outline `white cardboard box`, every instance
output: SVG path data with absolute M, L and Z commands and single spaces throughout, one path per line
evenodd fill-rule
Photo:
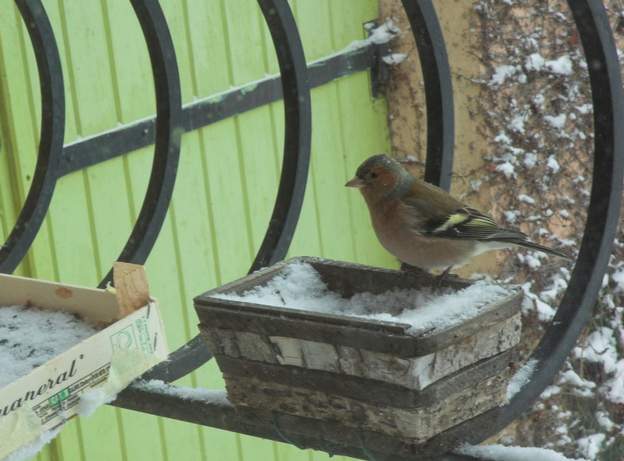
M 120 263 L 115 266 L 115 290 L 94 289 L 0 274 L 0 306 L 27 305 L 79 314 L 85 320 L 103 326 L 101 330 L 15 381 L 0 389 L 0 460 L 20 447 L 34 441 L 45 432 L 59 427 L 68 419 L 77 415 L 80 398 L 86 391 L 96 391 L 102 399 L 114 396 L 136 378 L 168 356 L 168 348 L 157 301 L 149 297 L 144 273 L 141 266 Z

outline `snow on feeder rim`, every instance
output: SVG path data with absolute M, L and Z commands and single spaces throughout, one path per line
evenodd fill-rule
M 450 328 L 458 325 L 467 320 L 477 317 L 492 303 L 498 302 L 510 296 L 514 292 L 498 284 L 482 280 L 466 286 L 447 287 L 426 286 L 415 288 L 390 287 L 384 292 L 356 292 L 346 297 L 338 292 L 330 290 L 318 271 L 305 259 L 299 259 L 284 265 L 274 277 L 263 284 L 240 293 L 234 292 L 223 292 L 223 288 L 213 296 L 220 299 L 236 301 L 252 304 L 278 307 L 386 322 L 409 324 L 408 332 L 416 336 Z
M 507 401 L 507 386 L 521 333 L 521 291 L 482 281 L 473 283 L 461 280 L 450 280 L 437 287 L 437 280 L 430 275 L 383 269 L 304 256 L 279 263 L 197 297 L 194 302 L 200 319 L 200 329 L 224 374 L 229 399 L 233 404 L 324 420 L 339 420 L 344 424 L 397 437 L 411 443 L 422 443 L 438 433 Z

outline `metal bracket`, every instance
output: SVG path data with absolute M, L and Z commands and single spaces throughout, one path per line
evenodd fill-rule
M 374 99 L 383 96 L 390 78 L 391 72 L 390 66 L 385 62 L 383 58 L 391 54 L 391 49 L 390 42 L 378 44 L 372 44 L 373 50 L 373 60 L 371 68 L 371 93 Z M 367 32 L 369 37 L 372 35 L 374 29 L 380 26 L 377 21 L 371 21 L 364 24 L 364 28 Z

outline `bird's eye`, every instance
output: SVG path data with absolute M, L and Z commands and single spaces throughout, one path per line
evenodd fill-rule
M 370 176 L 372 179 L 376 179 L 378 175 L 377 173 L 373 172 L 372 173 L 371 171 Z

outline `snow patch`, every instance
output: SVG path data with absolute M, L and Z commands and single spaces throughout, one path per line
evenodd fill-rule
M 527 57 L 525 62 L 525 66 L 527 70 L 534 71 L 539 71 L 543 69 L 545 65 L 546 60 L 538 53 L 533 53 Z
M 538 53 L 533 53 L 526 58 L 525 65 L 526 69 L 530 71 L 544 71 L 560 75 L 572 75 L 573 70 L 572 62 L 569 56 L 565 55 L 553 60 L 547 60 Z
M 524 159 L 523 164 L 524 164 L 526 168 L 533 168 L 537 163 L 538 158 L 536 154 L 530 153 L 526 153 Z
M 616 425 L 610 418 L 608 413 L 604 411 L 600 410 L 595 412 L 595 416 L 596 420 L 605 431 L 609 432 L 614 429 Z
M 161 380 L 151 380 L 147 381 L 139 381 L 132 385 L 139 389 L 177 397 L 187 400 L 193 400 L 224 404 L 230 404 L 225 390 L 219 390 L 178 386 L 167 383 Z
M 52 430 L 48 431 L 41 434 L 37 439 L 30 443 L 19 448 L 11 453 L 0 461 L 24 461 L 32 458 L 56 437 L 62 428 Z
M 559 386 L 555 385 L 550 385 L 544 390 L 540 396 L 540 399 L 543 400 L 547 399 L 551 397 L 560 393 L 561 392 L 561 388 Z
M 501 172 L 508 179 L 516 176 L 515 169 L 513 165 L 509 162 L 505 162 L 500 164 L 496 166 L 496 171 Z
M 403 53 L 394 53 L 387 55 L 382 58 L 383 62 L 389 65 L 397 65 L 401 63 L 407 58 L 407 54 Z
M 533 97 L 533 103 L 542 109 L 543 109 L 545 101 L 545 98 L 543 94 L 541 92 Z
M 518 197 L 518 199 L 522 202 L 529 204 L 534 204 L 536 203 L 534 199 L 531 197 L 525 194 L 519 194 Z
M 76 316 L 65 312 L 21 306 L 0 307 L 0 371 L 0 388 L 26 375 L 36 368 L 90 336 L 96 333 L 96 329 Z
M 574 370 L 570 369 L 560 374 L 559 379 L 559 385 L 569 385 L 575 388 L 575 394 L 584 397 L 592 397 L 594 394 L 593 390 L 596 388 L 596 384 L 593 382 L 580 377 Z
M 515 223 L 519 215 L 518 211 L 514 210 L 507 210 L 503 212 L 503 213 L 506 220 L 508 222 L 511 224 Z
M 514 131 L 521 134 L 524 134 L 525 132 L 524 124 L 526 120 L 526 115 L 522 114 L 514 116 L 509 124 L 509 128 Z
M 369 35 L 366 39 L 354 41 L 342 50 L 341 53 L 352 51 L 365 47 L 371 44 L 379 45 L 390 42 L 393 39 L 400 33 L 400 29 L 396 25 L 392 19 L 388 18 L 384 23 L 375 28 L 369 29 Z
M 478 315 L 484 306 L 502 299 L 510 294 L 508 289 L 481 279 L 465 289 L 456 291 L 449 289 L 435 291 L 429 288 L 404 290 L 394 289 L 381 294 L 359 293 L 347 299 L 328 289 L 318 273 L 310 264 L 298 262 L 288 265 L 278 274 L 264 285 L 256 287 L 242 294 L 232 293 L 220 293 L 213 296 L 223 299 L 339 315 L 346 315 L 373 320 L 406 323 L 410 325 L 409 333 L 417 335 L 437 329 L 441 329 L 453 326 Z
M 517 394 L 522 388 L 522 387 L 528 383 L 535 371 L 538 362 L 535 358 L 528 361 L 519 369 L 516 372 L 512 377 L 509 382 L 506 391 L 506 397 L 508 401 Z
M 555 60 L 550 60 L 545 63 L 547 68 L 553 73 L 561 75 L 571 75 L 573 71 L 572 62 L 569 56 L 565 55 Z
M 379 26 L 371 30 L 368 39 L 371 43 L 378 44 L 376 45 L 387 43 L 397 36 L 400 32 L 399 28 L 392 19 L 388 18 Z
M 524 447 L 497 445 L 474 446 L 468 445 L 464 445 L 457 452 L 468 456 L 472 456 L 481 459 L 496 461 L 525 461 L 529 460 L 536 461 L 570 461 L 572 460 L 554 451 L 549 449 L 530 447 Z
M 535 270 L 542 266 L 541 259 L 547 257 L 542 253 L 534 252 L 532 253 L 525 253 L 527 254 L 518 253 L 517 256 L 520 262 L 528 266 L 530 269 Z
M 556 116 L 544 115 L 544 120 L 555 129 L 563 129 L 565 125 L 567 118 L 566 114 L 560 114 Z
M 536 294 L 531 291 L 531 282 L 527 282 L 521 286 L 522 289 L 525 296 L 523 301 L 522 308 L 523 312 L 527 313 L 533 310 L 537 312 L 538 318 L 541 322 L 549 322 L 553 318 L 557 311 L 550 305 L 539 298 Z
M 621 359 L 615 364 L 613 377 L 611 378 L 605 383 L 606 397 L 609 401 L 619 404 L 624 404 L 624 359 Z
M 555 302 L 560 294 L 567 288 L 568 283 L 568 279 L 569 275 L 567 276 L 560 274 L 555 274 L 552 279 L 549 287 L 542 291 L 539 296 L 547 302 Z
M 500 132 L 494 139 L 494 141 L 502 144 L 511 145 L 512 143 L 511 139 L 509 137 L 506 133 L 502 132 Z
M 611 278 L 615 284 L 615 289 L 613 290 L 617 293 L 624 293 L 624 266 L 622 266 L 612 274 Z
M 597 456 L 600 451 L 601 447 L 605 440 L 606 435 L 602 433 L 597 433 L 577 440 L 577 445 L 579 449 L 588 459 L 592 460 L 596 460 Z
M 518 70 L 518 66 L 506 65 L 501 65 L 496 67 L 491 79 L 489 85 L 493 86 L 497 86 L 503 84 L 505 80 L 515 74 Z
M 90 416 L 101 406 L 109 403 L 116 399 L 117 395 L 116 394 L 110 395 L 100 388 L 88 390 L 80 395 L 80 399 L 78 405 L 78 413 L 82 416 Z
M 612 328 L 602 326 L 598 328 L 589 335 L 586 340 L 584 346 L 577 346 L 573 351 L 575 357 L 581 359 L 596 363 L 602 363 L 605 373 L 611 373 L 617 371 L 618 357 L 615 339 Z
M 548 168 L 550 168 L 553 173 L 558 173 L 560 169 L 560 165 L 559 164 L 555 158 L 555 156 L 551 154 L 548 158 L 547 163 Z

